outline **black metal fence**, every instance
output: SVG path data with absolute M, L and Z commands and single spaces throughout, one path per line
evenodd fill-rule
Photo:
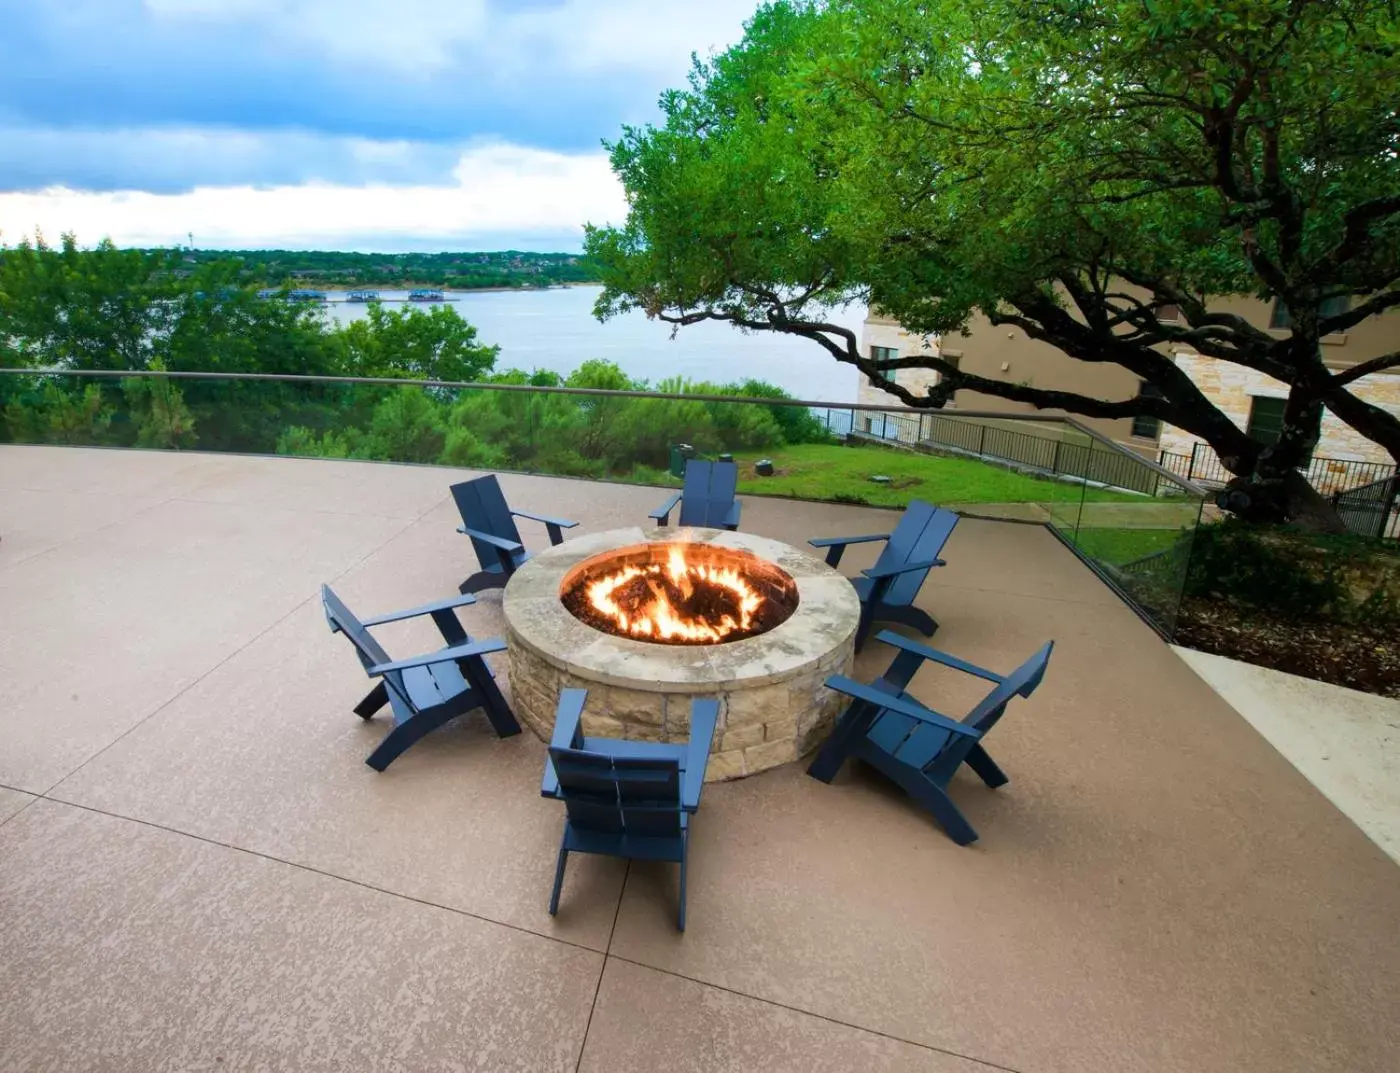
M 1099 446 L 1086 438 L 1083 442 L 1062 436 L 1058 427 L 1052 435 L 1038 435 L 1006 428 L 992 419 L 973 419 L 937 414 L 878 413 L 853 414 L 852 433 L 917 448 L 953 453 L 999 462 L 1048 476 L 1067 477 L 1155 496 L 1161 493 L 1164 485 L 1176 486 L 1162 479 L 1146 462 L 1151 460 Z M 828 427 L 835 429 L 829 416 Z
M 1324 495 L 1332 495 L 1396 476 L 1396 466 L 1386 463 L 1324 457 L 1313 457 L 1303 472 L 1308 481 Z M 1160 465 L 1178 475 L 1199 483 L 1221 485 L 1227 484 L 1233 476 L 1210 445 L 1197 443 L 1190 454 L 1161 451 L 1158 460 Z
M 1400 517 L 1396 514 L 1400 483 L 1396 466 L 1384 463 L 1314 456 L 1303 472 L 1309 483 L 1332 502 L 1349 532 L 1364 536 L 1400 538 Z M 1207 444 L 1197 443 L 1190 454 L 1161 451 L 1158 460 L 1162 467 L 1189 480 L 1208 485 L 1225 486 L 1233 476 L 1225 467 L 1214 450 Z
M 1362 486 L 1335 493 L 1329 498 L 1349 532 L 1364 536 L 1400 538 L 1400 515 L 1397 511 L 1397 500 L 1400 496 L 1400 477 L 1392 476 Z

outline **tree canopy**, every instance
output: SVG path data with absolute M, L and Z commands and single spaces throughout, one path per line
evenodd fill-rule
M 1154 416 L 1203 437 L 1250 485 L 1230 506 L 1275 516 L 1305 509 L 1310 499 L 1295 468 L 1318 437 L 1323 406 L 1400 458 L 1400 419 L 1350 390 L 1359 376 L 1400 364 L 1400 352 L 1339 373 L 1326 369 L 1318 342 L 1400 303 L 1400 121 L 1394 88 L 1400 17 L 1395 4 L 1360 0 L 791 0 L 761 7 L 738 46 L 694 66 L 689 87 L 664 94 L 661 126 L 626 129 L 610 151 L 631 203 L 625 225 L 588 230 L 587 250 L 604 275 L 600 317 L 637 307 L 682 326 L 708 319 L 809 337 L 910 405 L 941 407 L 960 388 L 1099 417 Z M 1119 364 L 1158 389 L 1131 399 L 1102 399 L 979 377 L 928 353 L 880 361 L 860 353 L 854 333 L 823 320 L 822 309 L 852 298 L 866 299 L 917 333 L 956 333 L 978 311 L 1084 361 Z M 1173 344 L 1256 370 L 1290 386 L 1279 443 L 1257 443 L 1208 400 L 1165 351 Z M 1282 336 L 1212 307 L 1211 298 L 1241 294 L 1283 300 L 1292 328 Z M 895 382 L 898 369 L 927 366 L 943 374 L 926 395 Z M 1341 295 L 1352 299 L 1346 312 L 1327 314 Z

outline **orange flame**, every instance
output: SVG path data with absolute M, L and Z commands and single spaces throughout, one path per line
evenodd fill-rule
M 587 584 L 587 600 L 594 609 L 612 619 L 622 633 L 639 638 L 682 639 L 694 642 L 717 642 L 736 630 L 748 630 L 764 599 L 735 568 L 688 561 L 683 544 L 672 544 L 666 562 L 626 566 Z M 697 581 L 729 589 L 737 599 L 738 617 L 724 614 L 715 622 L 687 614 L 673 604 L 662 581 L 667 578 L 686 601 L 693 595 Z M 643 577 L 651 597 L 630 615 L 614 600 L 618 590 Z

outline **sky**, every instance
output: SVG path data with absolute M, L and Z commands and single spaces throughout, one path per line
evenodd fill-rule
M 573 251 L 580 247 L 583 223 L 621 223 L 627 206 L 601 144 L 628 125 L 656 121 L 658 94 L 685 81 L 692 51 L 703 55 L 737 41 L 757 0 L 0 0 L 0 243 L 12 244 L 39 227 L 50 241 L 69 230 L 86 246 L 106 237 L 125 247 L 193 243 L 200 248 L 310 248 L 374 251 L 523 249 Z

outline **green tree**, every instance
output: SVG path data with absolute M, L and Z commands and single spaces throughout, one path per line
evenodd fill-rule
M 39 234 L 32 243 L 26 238 L 0 256 L 0 329 L 15 364 L 82 369 L 143 369 L 168 326 L 168 300 L 175 291 L 170 253 L 118 249 L 107 239 L 91 250 L 80 250 L 73 236 L 65 233 L 58 249 L 49 246 Z
M 1400 352 L 1336 373 L 1322 362 L 1320 342 L 1400 303 L 1400 121 L 1394 92 L 1400 8 L 1366 0 L 856 0 L 790 1 L 760 8 L 741 43 L 693 71 L 689 88 L 662 96 L 663 126 L 626 130 L 610 151 L 632 206 L 624 227 L 588 230 L 587 249 L 606 281 L 599 317 L 637 308 L 681 326 L 711 319 L 810 338 L 910 405 L 939 408 L 959 389 L 1100 417 L 1154 416 L 1205 438 L 1239 479 L 1222 504 L 1251 517 L 1336 522 L 1296 470 L 1318 437 L 1323 407 L 1400 458 L 1400 418 L 1359 398 L 1350 387 L 1361 375 L 1400 365 Z M 957 333 L 977 311 L 1087 362 L 1122 365 L 1158 392 L 1114 401 L 983 378 L 933 356 L 880 361 L 860 353 L 855 334 L 823 319 L 823 308 L 853 298 L 866 298 L 917 333 Z M 1253 439 L 1214 406 L 1165 351 L 1179 344 L 1284 381 L 1289 391 L 1281 438 L 1272 446 Z M 1211 307 L 1211 298 L 1236 293 L 1283 300 L 1292 315 L 1287 334 L 1274 334 Z M 891 379 L 899 368 L 929 366 L 943 375 L 927 394 L 916 394 Z M 1344 313 L 1331 300 L 1352 297 Z
M 7 435 L 13 442 L 88 445 L 107 443 L 113 414 L 97 384 L 87 384 L 77 391 L 66 391 L 52 380 L 47 380 L 33 392 L 21 391 L 6 404 L 3 415 Z
M 479 342 L 476 328 L 466 321 L 450 306 L 408 307 L 391 310 L 376 302 L 369 305 L 366 318 L 354 320 L 337 332 L 344 345 L 345 372 L 352 375 L 383 376 L 475 382 L 493 368 L 500 347 L 485 345 Z
M 181 390 L 173 380 L 154 377 L 134 377 L 121 379 L 120 387 L 130 408 L 132 420 L 136 428 L 136 446 L 170 449 L 193 447 L 196 442 L 196 421 L 186 404 Z M 165 371 L 164 366 L 159 360 L 153 360 L 150 367 L 156 371 Z

